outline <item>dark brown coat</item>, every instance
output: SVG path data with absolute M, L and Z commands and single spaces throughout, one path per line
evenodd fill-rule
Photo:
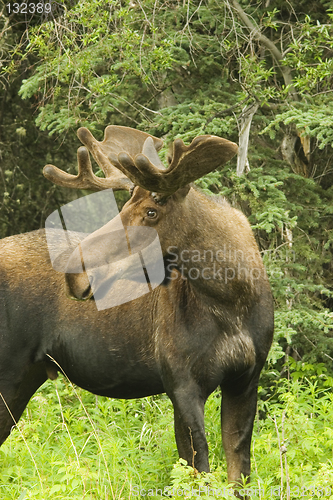
M 7 438 L 14 421 L 18 420 L 30 398 L 47 377 L 54 378 L 60 368 L 76 384 L 96 394 L 112 397 L 135 398 L 166 392 L 174 405 L 175 432 L 179 455 L 200 471 L 209 471 L 208 450 L 204 427 L 204 407 L 206 399 L 219 385 L 222 389 L 222 434 L 230 482 L 250 474 L 250 444 L 256 407 L 258 379 L 271 344 L 273 331 L 273 301 L 267 277 L 250 227 L 244 215 L 224 201 L 216 202 L 187 185 L 163 197 L 137 186 L 120 214 L 123 226 L 148 226 L 156 228 L 162 249 L 166 274 L 164 282 L 148 294 L 116 307 L 99 312 L 91 295 L 87 273 L 66 275 L 53 271 L 43 230 L 7 238 L 0 242 L 0 398 L 0 444 Z M 91 238 L 92 249 L 98 239 Z

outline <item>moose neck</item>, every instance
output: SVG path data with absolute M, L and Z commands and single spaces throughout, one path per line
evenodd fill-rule
M 194 292 L 206 297 L 210 304 L 215 303 L 237 302 L 246 296 L 250 299 L 257 282 L 263 277 L 264 271 L 251 229 L 242 213 L 234 209 L 226 202 L 215 202 L 192 188 L 183 203 L 184 223 L 186 219 L 186 230 L 178 228 L 178 244 L 171 244 L 168 249 L 169 263 L 177 268 L 182 278 L 186 279 Z

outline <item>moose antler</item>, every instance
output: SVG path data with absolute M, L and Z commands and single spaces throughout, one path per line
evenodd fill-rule
M 185 146 L 182 140 L 178 139 L 173 143 L 173 159 L 166 170 L 156 152 L 162 147 L 163 141 L 144 132 L 125 127 L 111 125 L 106 128 L 103 142 L 97 141 L 87 128 L 80 128 L 77 134 L 82 143 L 86 146 L 104 173 L 106 178 L 99 178 L 94 175 L 86 148 L 81 147 L 78 151 L 78 159 L 79 173 L 76 177 L 66 173 L 51 165 L 44 166 L 44 174 L 49 180 L 63 186 L 97 190 L 110 188 L 117 189 L 130 189 L 133 183 L 142 187 L 147 190 L 169 195 L 227 162 L 237 153 L 237 145 L 225 139 L 209 135 L 196 137 L 189 146 Z
M 86 128 L 79 129 L 78 135 L 82 143 L 86 145 L 97 161 L 99 155 L 107 156 L 111 163 L 124 173 L 133 183 L 142 187 L 147 190 L 169 195 L 227 162 L 236 154 L 238 148 L 236 144 L 225 139 L 210 135 L 200 136 L 194 139 L 189 146 L 185 146 L 182 140 L 178 139 L 173 143 L 173 158 L 169 167 L 165 169 L 157 154 L 157 150 L 162 146 L 162 141 L 148 134 L 125 127 L 110 126 L 106 128 L 104 143 L 99 143 Z M 133 139 L 137 137 L 145 142 L 140 144 L 141 150 Z
M 158 165 L 153 163 L 147 155 L 140 153 L 134 158 L 127 153 L 121 153 L 118 155 L 119 167 L 134 183 L 148 190 L 166 195 L 170 195 L 179 189 L 203 176 L 229 161 L 236 154 L 238 147 L 236 144 L 225 139 L 214 136 L 207 135 L 196 137 L 189 146 L 186 146 L 181 139 L 175 140 L 173 144 L 173 158 L 168 169 L 160 169 Z M 152 148 L 151 139 L 148 138 L 145 144 L 147 149 Z
M 92 167 L 87 149 L 84 147 L 79 148 L 77 153 L 78 163 L 78 175 L 76 176 L 67 173 L 59 169 L 53 165 L 45 165 L 43 172 L 46 178 L 52 182 L 64 187 L 83 189 L 89 189 L 94 191 L 98 191 L 111 188 L 114 190 L 130 190 L 133 184 L 129 178 L 118 168 L 117 154 L 125 150 L 130 154 L 135 155 L 142 152 L 146 154 L 154 161 L 158 156 L 156 151 L 162 147 L 163 141 L 144 132 L 138 131 L 127 127 L 115 126 L 108 126 L 105 130 L 104 141 L 98 142 L 86 128 L 80 128 L 77 133 L 82 143 L 87 145 L 93 157 L 105 175 L 105 178 L 97 177 L 93 172 Z M 153 138 L 153 151 L 148 151 L 143 147 L 147 138 Z M 114 164 L 108 157 L 114 158 Z
M 97 177 L 93 172 L 91 163 L 89 153 L 85 147 L 80 147 L 77 152 L 78 168 L 78 175 L 72 175 L 67 173 L 52 165 L 46 165 L 43 170 L 44 176 L 50 181 L 63 187 L 82 189 L 87 189 L 95 191 L 98 191 L 111 188 L 115 190 L 130 190 L 133 185 L 133 183 L 118 170 L 110 165 L 110 162 L 100 156 L 100 162 L 98 163 L 103 172 L 109 174 L 104 178 Z

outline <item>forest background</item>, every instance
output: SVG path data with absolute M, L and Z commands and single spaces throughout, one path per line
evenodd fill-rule
M 221 136 L 240 144 L 239 157 L 196 183 L 207 193 L 225 196 L 249 218 L 262 254 L 274 293 L 276 310 L 275 339 L 262 379 L 257 446 L 266 430 L 266 439 L 278 440 L 278 429 L 283 435 L 286 419 L 303 414 L 303 426 L 328 421 L 329 410 L 317 420 L 324 399 L 330 401 L 333 371 L 333 106 L 333 1 L 180 0 L 92 0 L 75 2 L 52 2 L 52 15 L 15 13 L 14 3 L 0 2 L 0 237 L 44 227 L 46 216 L 78 195 L 50 184 L 42 175 L 43 165 L 51 163 L 70 173 L 76 172 L 77 128 L 87 126 L 99 140 L 108 124 L 131 126 L 165 139 L 165 152 L 169 143 L 180 136 L 187 144 L 197 135 L 210 134 Z M 13 492 L 7 498 L 17 498 L 20 484 L 22 498 L 38 498 L 44 488 L 56 498 L 82 487 L 82 481 L 65 468 L 63 481 L 45 485 L 32 460 L 32 477 L 38 477 L 36 493 L 28 480 L 19 483 L 9 464 Z M 298 485 L 311 485 L 310 477 L 324 477 L 328 485 L 332 484 L 333 438 L 317 430 L 316 444 L 306 445 L 306 455 L 317 475 L 310 468 Z M 290 437 L 277 441 L 276 467 L 256 481 L 281 486 L 281 495 L 286 495 L 291 469 L 284 461 L 283 445 Z M 150 417 L 141 409 L 167 404 L 163 398 L 142 403 L 135 409 L 128 403 L 112 407 L 123 423 L 127 407 L 142 417 L 142 426 L 137 429 L 142 440 L 143 427 Z M 176 466 L 172 482 L 200 481 L 184 468 Z M 171 450 L 158 475 L 167 485 L 167 470 L 177 458 Z M 87 405 L 109 414 L 111 403 L 87 399 Z M 68 406 L 73 408 L 68 382 L 62 381 L 61 394 L 67 394 Z M 216 470 L 223 469 L 223 455 L 216 451 Z M 320 435 L 328 447 L 319 458 Z M 221 440 L 212 432 L 213 454 Z M 150 425 L 160 428 L 155 413 Z M 88 498 L 110 498 L 101 492 Z M 273 404 L 280 421 L 272 417 L 271 408 Z M 136 427 L 140 419 L 128 425 L 128 431 Z M 129 480 L 123 484 L 119 491 L 127 491 Z M 36 405 L 39 409 L 44 401 L 39 396 Z M 125 201 L 125 194 L 118 197 L 119 205 Z M 315 412 L 308 398 L 315 404 L 320 404 Z M 107 468 L 101 473 L 108 482 Z M 63 424 L 67 422 L 60 406 Z M 311 456 L 312 445 L 317 462 Z

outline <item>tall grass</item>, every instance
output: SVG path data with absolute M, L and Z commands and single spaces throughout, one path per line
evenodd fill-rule
M 165 395 L 135 400 L 116 400 L 98 397 L 73 386 L 60 376 L 56 382 L 49 381 L 35 394 L 18 425 L 0 450 L 0 500 L 50 499 L 73 500 L 91 499 L 106 500 L 160 497 L 168 486 L 170 498 L 232 498 L 227 486 L 225 457 L 221 449 L 220 420 L 220 399 L 218 391 L 210 397 L 206 405 L 206 430 L 209 443 L 212 474 L 206 475 L 195 474 L 192 469 L 179 462 L 174 438 L 172 405 Z M 252 443 L 252 483 L 248 493 L 251 499 L 333 498 L 333 395 L 331 389 L 332 380 L 315 367 L 299 364 L 294 367 L 293 378 L 276 380 L 274 390 L 260 392 L 266 396 L 259 401 Z

